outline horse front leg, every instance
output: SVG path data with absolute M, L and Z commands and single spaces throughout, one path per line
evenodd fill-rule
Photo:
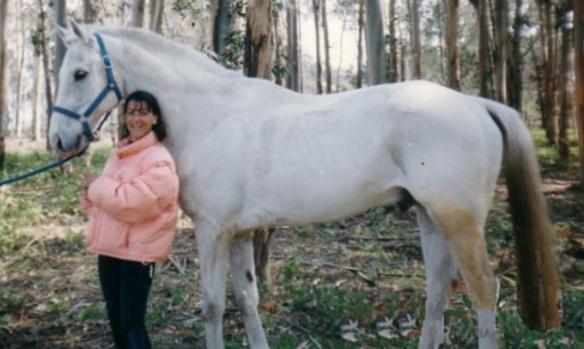
M 233 275 L 234 289 L 235 294 L 244 319 L 247 336 L 250 348 L 257 349 L 269 349 L 262 324 L 257 310 L 259 299 L 258 291 L 256 281 L 254 256 L 252 240 L 253 232 L 247 232 L 240 236 L 234 238 L 231 243 L 231 266 Z
M 202 309 L 202 315 L 205 323 L 206 345 L 207 349 L 224 349 L 223 332 L 223 317 L 225 309 L 225 293 L 226 271 L 228 260 L 229 234 L 208 224 L 196 222 L 196 232 L 197 244 L 201 274 L 201 288 L 203 300 Z

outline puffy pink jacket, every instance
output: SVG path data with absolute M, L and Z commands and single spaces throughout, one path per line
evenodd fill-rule
M 89 219 L 86 243 L 89 251 L 97 254 L 110 256 L 122 259 L 144 262 L 164 261 L 168 256 L 174 236 L 178 217 L 178 200 L 179 183 L 172 157 L 164 146 L 159 143 L 154 133 L 150 133 L 141 139 L 131 144 L 126 140 L 122 141 L 109 158 L 102 174 L 89 186 L 87 198 L 81 197 L 81 204 Z

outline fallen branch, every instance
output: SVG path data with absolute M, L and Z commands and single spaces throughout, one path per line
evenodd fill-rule
M 181 275 L 185 273 L 186 270 L 186 263 L 184 263 L 185 265 L 184 265 L 177 260 L 176 259 L 174 256 L 170 255 L 168 258 L 168 259 L 175 267 Z
M 339 266 L 329 262 L 323 262 L 320 266 L 349 271 L 358 276 L 370 286 L 375 286 L 376 283 L 375 280 L 369 277 L 357 268 L 348 266 Z M 300 261 L 300 265 L 301 264 L 309 266 L 316 266 L 315 264 L 307 261 Z
M 402 241 L 417 240 L 419 236 L 413 235 L 398 237 L 375 236 L 365 236 L 351 235 L 349 236 L 342 236 L 337 239 L 338 242 L 345 242 L 353 240 L 358 241 L 372 241 L 370 240 L 379 241 Z
M 322 347 L 320 343 L 313 337 L 311 332 L 303 327 L 294 323 L 291 322 L 283 318 L 279 317 L 277 317 L 278 321 L 280 321 L 293 328 L 307 335 L 310 340 L 317 348 L 322 349 Z

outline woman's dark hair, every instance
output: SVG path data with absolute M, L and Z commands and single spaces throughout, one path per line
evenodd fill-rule
M 148 92 L 140 90 L 137 90 L 127 96 L 126 100 L 124 104 L 123 109 L 124 117 L 128 116 L 127 115 L 127 110 L 129 102 L 132 101 L 141 103 L 141 102 L 145 103 L 147 108 L 158 118 L 158 122 L 152 126 L 152 130 L 155 134 L 158 140 L 162 141 L 166 138 L 167 134 L 163 117 L 160 108 L 159 104 L 157 100 L 153 95 Z M 129 136 L 129 132 L 124 121 L 121 134 L 121 138 L 125 138 Z

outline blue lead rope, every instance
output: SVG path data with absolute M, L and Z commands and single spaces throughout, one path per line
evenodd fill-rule
M 61 166 L 73 159 L 81 156 L 86 152 L 89 147 L 89 143 L 85 148 L 78 153 L 62 159 L 56 161 L 50 164 L 40 168 L 36 169 L 30 171 L 11 178 L 0 180 L 0 187 L 11 184 L 50 170 L 56 167 Z M 108 112 L 104 118 L 100 122 L 95 133 L 98 133 L 101 129 L 105 122 L 108 118 L 111 112 Z
M 61 159 L 43 167 L 30 171 L 8 179 L 0 180 L 0 187 L 14 183 L 28 178 L 47 171 L 53 168 L 61 166 L 73 159 L 80 156 L 84 154 L 88 147 L 85 147 L 80 153 Z

